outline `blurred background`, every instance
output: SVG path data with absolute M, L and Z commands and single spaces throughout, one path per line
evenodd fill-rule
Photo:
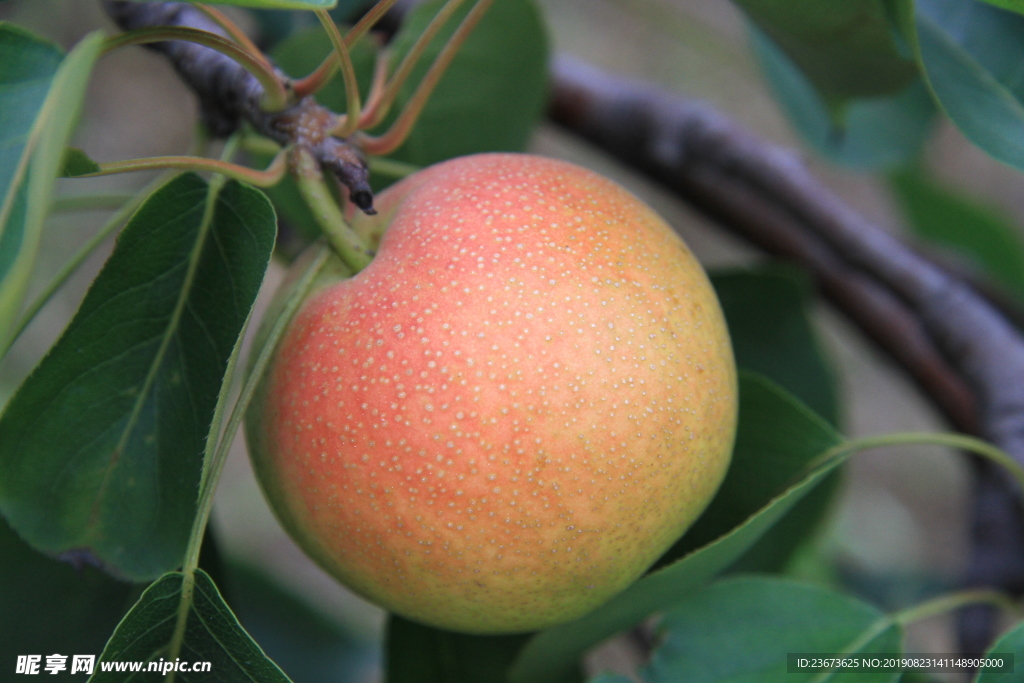
M 861 212 L 896 233 L 909 235 L 905 219 L 884 176 L 837 167 L 800 141 L 765 80 L 745 18 L 728 0 L 538 0 L 548 24 L 553 51 L 571 54 L 617 74 L 644 79 L 710 103 L 762 137 L 801 150 L 816 175 Z M 934 448 L 905 447 L 859 454 L 849 466 L 840 496 L 816 543 L 802 551 L 791 571 L 806 579 L 837 583 L 886 609 L 906 606 L 956 584 L 966 560 L 967 466 L 957 455 Z M 243 623 L 296 680 L 333 680 L 372 681 L 380 679 L 379 644 L 385 615 L 346 591 L 306 559 L 279 527 L 254 481 L 240 434 L 219 487 L 214 515 L 214 531 L 222 559 L 232 570 L 225 589 L 229 596 L 273 595 L 276 602 L 251 611 L 238 607 Z M 99 161 L 187 152 L 196 130 L 196 101 L 160 55 L 134 47 L 103 58 L 93 78 L 76 143 Z M 945 426 L 902 373 L 835 312 L 819 302 L 813 310 L 814 324 L 841 386 L 843 432 L 850 436 L 895 432 L 944 430 Z M 530 148 L 536 153 L 569 159 L 613 177 L 654 206 L 676 227 L 709 270 L 748 265 L 764 259 L 758 252 L 705 221 L 677 200 L 547 123 L 536 131 Z M 1024 178 L 968 144 L 952 126 L 938 118 L 921 162 L 936 179 L 1015 227 L 1024 224 Z M 0 369 L 0 401 L 4 402 L 65 326 L 110 249 L 96 253 L 27 330 Z M 96 27 L 114 30 L 94 0 L 10 0 L 0 3 L 0 18 L 26 26 L 66 47 Z M 35 285 L 37 291 L 105 220 L 105 212 L 55 215 L 46 234 Z M 908 652 L 956 652 L 956 646 L 948 617 L 918 623 L 909 633 Z M 589 669 L 629 672 L 640 662 L 628 639 L 618 639 L 590 655 Z M 60 192 L 131 191 L 147 183 L 146 173 L 105 178 L 61 181 Z M 274 622 L 294 617 L 296 665 L 312 669 L 301 679 L 274 651 Z M 285 265 L 274 263 L 260 299 L 262 307 L 284 274 Z M 257 23 L 243 11 L 230 12 L 245 26 L 257 32 Z

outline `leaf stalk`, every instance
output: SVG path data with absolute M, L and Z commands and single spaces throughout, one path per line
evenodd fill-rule
M 278 183 L 284 176 L 287 170 L 286 150 L 280 150 L 267 168 L 262 171 L 219 160 L 192 156 L 173 156 L 151 157 L 98 164 L 101 171 L 73 176 L 78 178 L 103 176 L 121 173 L 138 171 L 172 169 L 215 173 L 259 187 L 269 187 Z
M 275 112 L 283 110 L 292 104 L 292 98 L 283 80 L 259 51 L 251 53 L 245 48 L 222 36 L 195 28 L 183 27 L 160 26 L 135 29 L 105 39 L 102 55 L 125 46 L 177 40 L 193 42 L 215 50 L 233 59 L 254 76 L 264 88 L 264 99 L 261 105 L 267 112 Z
M 337 129 L 337 135 L 347 137 L 355 131 L 359 123 L 361 110 L 361 102 L 357 78 L 348 48 L 337 27 L 326 10 L 316 10 L 316 14 L 334 46 L 335 63 L 340 64 L 346 95 L 346 113 Z
M 362 135 L 361 140 L 364 149 L 368 154 L 385 155 L 395 150 L 403 144 L 410 133 L 433 91 L 449 67 L 457 52 L 492 4 L 494 0 L 478 0 L 474 6 L 462 21 L 429 68 L 427 73 L 419 84 L 413 96 L 387 132 L 378 137 Z

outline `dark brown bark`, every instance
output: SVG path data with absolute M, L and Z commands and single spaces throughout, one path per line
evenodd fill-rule
M 232 59 L 210 48 L 190 42 L 175 40 L 150 45 L 166 55 L 181 77 L 198 96 L 204 123 L 214 136 L 226 136 L 235 130 L 242 121 L 248 122 L 258 132 L 283 145 L 303 146 L 310 150 L 320 166 L 333 172 L 348 189 L 351 201 L 366 212 L 373 213 L 373 194 L 368 181 L 369 171 L 361 151 L 346 140 L 329 135 L 339 117 L 308 96 L 282 112 L 268 113 L 259 106 L 265 90 L 256 78 Z M 180 26 L 199 29 L 224 36 L 222 29 L 195 8 L 183 3 L 169 2 L 138 3 L 127 0 L 105 0 L 105 7 L 109 16 L 124 30 L 153 26 Z
M 845 204 L 812 176 L 794 153 L 758 139 L 707 106 L 636 82 L 614 78 L 578 62 L 562 59 L 554 65 L 550 118 L 660 183 L 722 225 L 774 255 L 803 265 L 816 279 L 824 295 L 905 368 L 926 395 L 957 429 L 984 437 L 1024 464 L 1024 338 L 1006 318 L 966 283 L 899 241 Z M 966 584 L 999 587 L 1018 595 L 1024 590 L 1024 525 L 1015 488 L 1007 474 L 985 463 L 976 463 L 971 557 Z M 990 609 L 965 610 L 960 623 L 961 644 L 966 652 L 981 652 L 991 639 L 994 622 Z

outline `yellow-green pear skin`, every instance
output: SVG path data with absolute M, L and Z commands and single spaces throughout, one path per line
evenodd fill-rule
M 713 497 L 729 465 L 737 415 L 736 371 L 724 318 L 706 275 L 684 243 L 649 207 L 615 183 L 576 165 L 529 155 L 491 154 L 457 158 L 419 172 L 386 191 L 378 201 L 389 222 L 375 260 L 356 276 L 318 289 L 304 302 L 280 343 L 246 422 L 250 451 L 262 488 L 288 531 L 319 565 L 357 593 L 409 619 L 455 631 L 488 634 L 531 631 L 581 617 L 633 583 L 691 525 Z

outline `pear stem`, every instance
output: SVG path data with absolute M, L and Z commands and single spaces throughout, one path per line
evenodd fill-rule
M 292 160 L 294 177 L 301 193 L 331 245 L 342 260 L 353 272 L 358 273 L 372 261 L 372 253 L 366 244 L 346 221 L 334 197 L 331 193 L 315 160 L 309 152 L 302 148 L 296 148 Z

